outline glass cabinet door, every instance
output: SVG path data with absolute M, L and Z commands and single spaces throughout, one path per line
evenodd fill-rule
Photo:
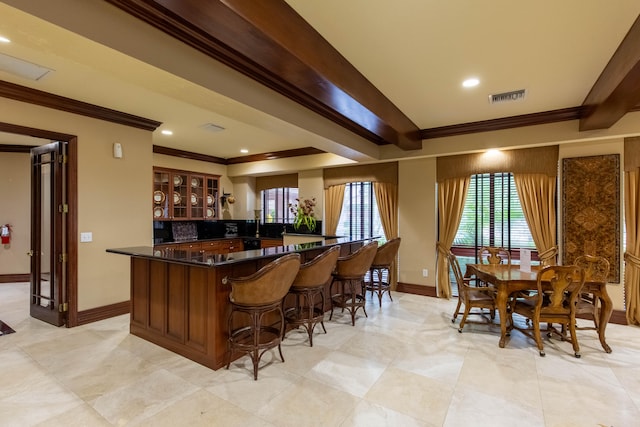
M 170 205 L 170 175 L 168 172 L 154 171 L 154 178 L 153 207 L 153 216 L 154 220 L 162 220 L 171 218 Z
M 196 175 L 190 175 L 190 217 L 193 219 L 203 219 L 205 216 L 205 212 L 204 208 L 205 202 L 205 192 L 204 188 L 205 184 L 205 180 L 204 176 Z
M 218 179 L 213 177 L 206 177 L 206 186 L 205 190 L 206 194 L 206 202 L 205 219 L 211 219 L 218 218 Z
M 188 174 L 174 173 L 173 175 L 173 191 L 172 195 L 173 219 L 188 219 L 189 211 L 188 212 L 189 194 L 189 189 Z

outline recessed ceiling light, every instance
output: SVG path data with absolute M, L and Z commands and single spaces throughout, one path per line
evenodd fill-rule
M 247 149 L 241 149 L 240 152 L 244 154 L 248 153 L 250 151 Z
M 170 130 L 162 130 L 161 133 L 165 135 L 173 135 L 173 132 Z
M 6 38 L 7 37 L 0 36 L 0 42 L 3 43 L 10 43 L 10 39 Z
M 464 87 L 468 88 L 477 86 L 479 83 L 479 79 L 475 78 L 471 78 L 464 80 L 462 84 L 463 86 Z

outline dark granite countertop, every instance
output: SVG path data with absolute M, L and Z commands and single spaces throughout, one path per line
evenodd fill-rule
M 290 253 L 300 252 L 325 247 L 329 247 L 342 244 L 360 242 L 367 242 L 374 239 L 325 238 L 321 241 L 309 243 L 270 247 L 266 248 L 234 252 L 226 254 L 215 254 L 205 253 L 198 250 L 175 250 L 177 249 L 165 250 L 155 249 L 150 246 L 146 246 L 119 248 L 111 248 L 106 250 L 107 252 L 135 257 L 164 260 L 170 262 L 185 264 L 205 266 L 219 266 L 267 257 L 271 257 L 283 255 Z

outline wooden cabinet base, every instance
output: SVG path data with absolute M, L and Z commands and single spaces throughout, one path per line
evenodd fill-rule
M 117 253 L 131 255 L 131 295 L 130 332 L 135 335 L 215 370 L 226 365 L 227 355 L 229 300 L 230 287 L 222 282 L 224 277 L 240 277 L 249 276 L 282 254 L 276 250 L 271 254 L 235 262 L 210 266 L 182 261 L 177 263 L 169 254 L 164 258 L 154 254 L 153 248 L 131 248 L 134 250 L 108 250 Z M 301 252 L 302 262 L 309 261 L 328 248 L 326 246 Z M 341 244 L 341 255 L 347 255 L 361 246 L 361 242 Z M 285 309 L 293 305 L 292 297 L 285 300 Z M 325 287 L 325 295 L 329 295 L 329 282 Z M 238 321 L 234 321 L 233 328 L 239 327 Z M 324 310 L 331 309 L 328 303 Z M 242 356 L 234 355 L 231 360 Z
M 226 364 L 226 309 L 229 290 L 222 282 L 225 268 L 207 268 L 139 258 L 131 258 L 131 312 L 130 329 L 131 333 L 213 369 L 217 369 Z

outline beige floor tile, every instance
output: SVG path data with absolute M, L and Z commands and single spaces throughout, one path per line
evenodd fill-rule
M 365 396 L 368 401 L 425 422 L 429 425 L 438 426 L 444 422 L 454 389 L 454 385 L 413 374 L 396 368 L 388 368 Z
M 138 426 L 161 427 L 191 426 L 250 427 L 270 427 L 272 424 L 243 409 L 204 390 L 199 390 L 172 404 L 156 414 L 140 422 Z
M 319 363 L 308 373 L 305 376 L 329 386 L 346 392 L 358 397 L 363 397 L 384 372 L 386 365 L 370 359 L 355 356 L 342 352 L 334 351 Z
M 351 413 L 358 403 L 359 399 L 352 395 L 307 378 L 300 378 L 297 382 L 272 399 L 258 411 L 258 415 L 270 421 L 275 425 L 284 427 L 311 426 L 334 426 L 341 425 L 347 416 Z

